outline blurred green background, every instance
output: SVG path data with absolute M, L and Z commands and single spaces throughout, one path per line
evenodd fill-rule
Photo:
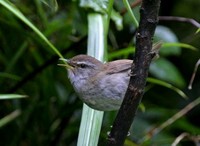
M 59 57 L 37 36 L 35 32 L 4 7 L 0 4 L 0 94 L 16 94 L 27 95 L 28 98 L 0 100 L 0 146 L 72 146 L 76 145 L 81 117 L 82 103 L 77 96 L 72 87 L 67 77 L 67 73 L 65 69 L 57 66 Z M 130 135 L 126 140 L 127 145 L 158 145 L 167 146 L 172 144 L 176 137 L 185 132 L 194 137 L 200 134 L 200 106 L 197 106 L 180 118 L 152 137 L 148 131 L 166 121 L 188 104 L 200 96 L 200 70 L 197 71 L 192 90 L 187 89 L 194 67 L 200 56 L 200 33 L 195 33 L 198 28 L 189 23 L 173 21 L 164 21 L 160 20 L 155 35 L 154 42 L 161 40 L 164 42 L 160 52 L 160 58 L 152 62 L 149 76 L 163 81 L 170 84 L 184 92 L 189 98 L 185 99 L 172 89 L 157 85 L 153 82 L 148 82 L 145 95 L 134 122 L 134 126 L 130 130 Z M 67 59 L 79 54 L 86 54 L 87 42 L 87 12 L 92 11 L 82 8 L 77 0 L 67 1 L 61 0 L 57 2 L 53 0 L 48 1 L 46 0 L 12 0 L 11 2 L 36 26 L 61 53 Z M 116 13 L 111 20 L 108 35 L 108 60 L 112 60 L 126 58 L 132 59 L 135 42 L 135 28 L 132 23 L 128 14 L 121 14 L 124 6 L 122 1 L 115 1 L 114 5 L 114 9 Z M 163 0 L 161 4 L 160 16 L 178 16 L 191 18 L 200 22 L 200 1 L 194 0 L 171 1 Z M 100 146 L 105 145 L 106 138 L 116 114 L 116 111 L 105 113 L 103 124 L 99 141 Z M 179 145 L 195 145 L 193 141 L 189 139 L 185 139 Z M 133 9 L 137 18 L 139 18 L 139 6 Z M 182 45 L 181 48 L 180 42 L 191 46 Z

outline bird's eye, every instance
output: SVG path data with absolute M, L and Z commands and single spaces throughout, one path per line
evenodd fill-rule
M 85 68 L 86 65 L 82 63 L 83 64 L 80 64 L 81 69 L 82 68 Z

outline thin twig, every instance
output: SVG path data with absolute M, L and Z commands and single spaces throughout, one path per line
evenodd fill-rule
M 194 79 L 195 78 L 198 67 L 200 64 L 200 59 L 199 59 L 196 64 L 191 78 L 190 82 L 188 86 L 188 89 L 192 89 L 192 86 Z
M 181 134 L 174 140 L 174 141 L 171 146 L 177 146 L 180 142 L 180 141 L 184 139 L 188 139 L 194 142 L 196 146 L 199 146 L 200 142 L 200 135 L 195 136 L 188 134 L 190 133 L 185 133 L 185 132 Z
M 144 139 L 145 141 L 149 139 L 160 132 L 161 131 L 168 126 L 173 123 L 181 117 L 187 113 L 193 108 L 197 106 L 199 103 L 200 105 L 200 97 L 199 97 L 190 103 L 177 113 L 163 123 L 159 126 L 152 129 L 148 132 L 147 131 L 147 135 Z
M 190 135 L 187 133 L 182 133 L 182 134 L 178 136 L 172 144 L 171 146 L 177 146 L 178 143 L 183 139 L 188 136 Z
M 159 16 L 159 20 L 162 21 L 174 21 L 185 22 L 190 23 L 195 26 L 195 27 L 200 28 L 200 22 L 199 24 L 196 20 L 189 18 L 174 16 Z

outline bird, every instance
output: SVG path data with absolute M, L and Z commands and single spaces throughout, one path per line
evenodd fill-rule
M 70 59 L 63 59 L 65 58 L 59 59 L 65 61 L 65 64 L 58 64 L 58 65 L 66 67 L 68 73 L 68 77 L 75 91 L 78 95 L 81 100 L 90 107 L 96 110 L 105 111 L 109 111 L 118 110 L 120 107 L 126 92 L 130 78 L 131 67 L 133 63 L 133 60 L 125 59 L 117 60 L 109 62 L 103 63 L 91 56 L 82 54 L 73 57 Z

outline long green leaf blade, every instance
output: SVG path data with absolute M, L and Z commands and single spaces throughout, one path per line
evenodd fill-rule
M 0 0 L 0 4 L 2 5 L 15 15 L 17 17 L 21 20 L 35 32 L 49 47 L 61 58 L 63 58 L 63 57 L 60 53 L 47 38 L 43 35 L 41 31 L 30 22 L 16 7 L 9 2 L 8 1 Z
M 19 110 L 15 110 L 15 111 L 9 114 L 1 119 L 0 120 L 0 128 L 12 121 L 16 118 L 21 114 L 21 111 Z
M 27 95 L 13 94 L 0 94 L 0 100 L 1 100 L 5 99 L 3 100 L 8 99 L 12 99 L 25 98 L 27 97 Z
M 179 94 L 180 96 L 186 99 L 188 98 L 186 94 L 181 90 L 174 86 L 168 83 L 158 79 L 152 78 L 148 77 L 150 78 L 147 78 L 147 80 L 148 82 L 163 86 L 172 90 Z
M 104 112 L 92 109 L 85 104 L 84 103 L 83 107 L 81 123 L 79 133 L 78 142 L 77 146 L 97 146 L 101 128 Z M 88 50 L 87 54 L 94 57 L 100 61 L 104 61 L 104 56 L 106 42 L 105 44 L 105 28 L 104 26 L 108 23 L 105 23 L 106 19 L 107 18 L 103 15 L 96 13 L 92 13 L 88 15 L 88 23 L 89 27 L 88 38 Z

